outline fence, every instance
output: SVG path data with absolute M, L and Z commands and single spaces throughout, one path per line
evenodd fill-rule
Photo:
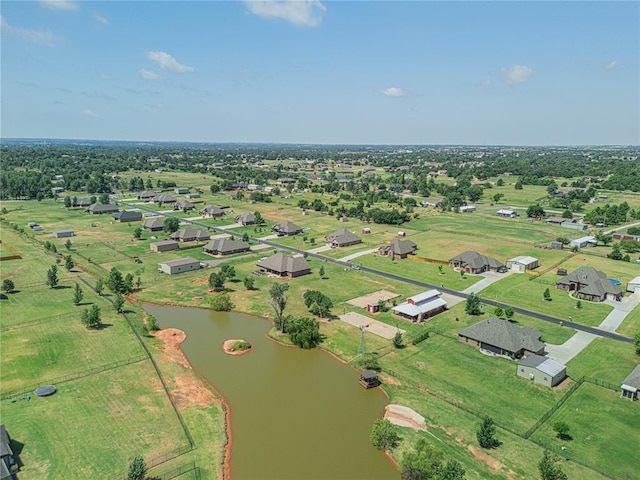
M 620 385 L 612 384 L 610 382 L 606 382 L 598 379 L 586 377 L 584 377 L 584 381 L 585 381 L 592 384 L 603 387 L 616 392 L 620 390 Z
M 16 397 L 24 396 L 27 393 L 31 392 L 42 385 L 49 384 L 55 385 L 86 377 L 109 370 L 146 360 L 146 355 L 140 355 L 135 357 L 114 362 L 78 372 L 69 374 L 26 387 L 17 391 L 8 393 L 3 398 L 7 400 L 17 399 Z
M 9 245 L 5 243 L 0 240 L 0 245 L 1 245 L 12 253 L 12 255 L 0 256 L 0 261 L 6 261 L 20 259 L 22 258 L 16 250 L 14 249 Z
M 162 464 L 168 461 L 183 455 L 193 450 L 193 449 L 190 445 L 186 445 L 175 449 L 162 455 L 152 458 L 146 461 L 146 466 L 150 469 Z
M 441 260 L 424 257 L 409 254 L 407 257 L 408 259 L 420 261 L 427 263 L 431 263 L 443 265 L 447 265 L 450 263 L 447 261 Z
M 152 472 L 148 472 L 151 474 L 147 478 L 152 478 L 155 480 L 169 480 L 177 478 L 189 473 L 193 472 L 192 478 L 195 480 L 200 480 L 201 476 L 199 468 L 194 461 L 192 462 L 186 463 L 172 469 L 164 473 L 160 474 L 156 474 Z M 148 469 L 154 468 L 148 464 L 150 462 L 145 462 Z M 126 475 L 122 478 L 128 478 Z
M 560 260 L 552 265 L 544 269 L 537 272 L 537 276 L 539 276 L 543 275 L 556 268 L 574 256 L 574 254 L 573 253 L 564 257 Z M 534 277 L 529 277 L 529 280 L 532 280 L 536 279 L 536 276 L 532 276 Z

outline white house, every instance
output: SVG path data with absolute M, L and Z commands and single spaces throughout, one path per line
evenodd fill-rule
M 531 270 L 539 266 L 539 259 L 529 256 L 518 256 L 511 259 L 507 260 L 506 267 L 511 270 L 520 273 L 525 273 L 526 270 Z
M 411 297 L 404 302 L 391 309 L 398 315 L 414 322 L 418 322 L 446 310 L 447 306 L 447 302 L 440 297 L 441 293 L 436 288 Z

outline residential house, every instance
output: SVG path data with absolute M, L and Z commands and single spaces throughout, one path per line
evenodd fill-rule
M 178 187 L 174 188 L 174 193 L 177 194 L 188 194 L 189 192 L 189 188 L 187 187 Z
M 203 217 L 207 217 L 216 218 L 224 216 L 225 214 L 224 210 L 218 207 L 213 205 L 209 205 L 200 210 L 199 212 Z
M 159 194 L 158 193 L 158 192 L 146 190 L 142 191 L 137 194 L 137 197 L 139 200 L 150 201 Z
M 531 270 L 539 266 L 539 259 L 529 256 L 518 256 L 511 259 L 507 260 L 506 265 L 507 269 L 520 273 L 525 273 L 526 270 Z
M 613 300 L 620 301 L 623 296 L 623 292 L 619 286 L 614 284 L 607 278 L 606 274 L 591 267 L 581 267 L 556 282 L 556 288 L 562 290 L 573 292 L 576 298 L 590 301 L 599 302 L 609 299 Z
M 188 242 L 195 241 L 200 242 L 209 240 L 210 238 L 209 232 L 205 230 L 197 228 L 186 227 L 172 233 L 170 236 L 171 239 L 182 242 Z
M 53 237 L 58 238 L 62 238 L 73 237 L 75 232 L 71 229 L 63 229 L 61 230 L 57 230 L 53 231 Z
M 13 480 L 18 470 L 18 463 L 17 463 L 10 445 L 10 438 L 3 423 L 0 427 L 0 480 Z
M 580 238 L 570 241 L 569 246 L 572 247 L 583 248 L 589 246 L 593 246 L 593 247 L 597 246 L 597 240 L 592 236 L 585 236 Z
M 538 355 L 529 355 L 519 362 L 516 368 L 516 374 L 521 377 L 527 378 L 535 383 L 550 387 L 554 387 L 566 378 L 566 365 L 560 363 L 550 358 Z
M 186 257 L 181 259 L 171 260 L 158 263 L 158 270 L 163 273 L 167 273 L 171 275 L 176 274 L 197 270 L 201 268 L 200 261 L 196 259 L 190 257 Z
M 213 255 L 227 255 L 242 252 L 250 251 L 250 246 L 247 242 L 240 240 L 232 240 L 228 238 L 220 238 L 212 240 L 203 247 L 204 252 Z
M 174 203 L 173 204 L 173 210 L 180 211 L 187 211 L 194 210 L 196 206 L 192 203 L 186 200 L 181 200 Z
M 390 243 L 379 248 L 376 252 L 380 255 L 393 257 L 395 259 L 405 259 L 409 255 L 414 254 L 417 249 L 416 243 L 410 240 L 403 240 L 395 239 Z
M 447 302 L 439 296 L 442 294 L 437 290 L 433 289 L 411 297 L 404 302 L 391 308 L 397 315 L 413 322 L 420 322 L 426 319 L 444 311 L 447 309 Z
M 531 354 L 544 355 L 545 344 L 541 340 L 541 332 L 527 327 L 519 327 L 506 320 L 491 317 L 462 330 L 458 334 L 459 341 L 473 345 L 483 350 L 514 359 Z
M 92 204 L 91 199 L 87 198 L 79 198 L 77 201 L 77 206 L 83 208 L 89 207 Z
M 156 242 L 150 244 L 150 251 L 158 253 L 169 251 L 178 250 L 179 246 L 178 242 L 174 240 L 165 240 Z
M 325 241 L 330 244 L 332 248 L 343 247 L 358 244 L 362 242 L 361 238 L 343 228 L 336 231 L 330 234 L 325 237 Z
M 638 392 L 640 389 L 640 364 L 638 364 L 632 371 L 623 381 L 621 387 L 621 398 L 628 398 L 632 400 L 638 400 Z
M 117 206 L 109 204 L 103 204 L 95 203 L 86 208 L 86 212 L 87 212 L 93 215 L 102 214 L 110 214 L 118 212 L 119 210 Z
M 176 198 L 169 194 L 165 193 L 161 193 L 152 198 L 152 202 L 159 204 L 171 204 L 177 202 Z
M 301 228 L 289 221 L 284 222 L 275 224 L 271 229 L 272 231 L 277 233 L 279 237 L 280 236 L 286 236 L 298 234 L 302 232 Z
M 461 269 L 470 274 L 477 274 L 489 271 L 495 271 L 500 272 L 505 271 L 504 265 L 496 259 L 482 255 L 474 251 L 466 251 L 449 260 L 450 266 Z
M 162 231 L 164 227 L 165 217 L 158 216 L 154 217 L 148 219 L 144 221 L 143 225 L 143 229 L 150 231 Z
M 514 218 L 518 216 L 518 213 L 513 210 L 503 209 L 499 209 L 496 213 L 497 216 L 507 218 Z
M 270 257 L 259 260 L 256 264 L 259 269 L 264 272 L 282 277 L 288 277 L 292 278 L 311 273 L 311 270 L 306 260 L 301 256 L 290 256 L 279 252 Z
M 628 282 L 626 291 L 632 293 L 640 294 L 640 276 L 638 276 Z
M 253 213 L 245 212 L 235 217 L 235 222 L 239 223 L 244 226 L 251 225 L 256 223 L 256 217 Z
M 124 210 L 120 211 L 113 216 L 114 220 L 123 223 L 138 221 L 142 220 L 142 213 L 138 211 L 130 211 Z

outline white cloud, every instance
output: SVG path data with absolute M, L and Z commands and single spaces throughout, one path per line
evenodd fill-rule
M 509 67 L 502 67 L 501 70 L 505 80 L 509 84 L 518 84 L 523 83 L 530 79 L 534 72 L 528 67 L 515 64 Z
M 299 26 L 317 27 L 322 21 L 326 8 L 319 0 L 245 0 L 245 4 L 249 12 L 258 16 L 268 18 L 281 18 Z
M 383 90 L 382 93 L 383 95 L 391 97 L 400 97 L 404 96 L 404 92 L 401 88 L 395 87 L 390 87 L 388 88 Z
M 140 69 L 139 73 L 142 78 L 146 80 L 157 80 L 161 78 L 162 77 L 158 74 L 152 71 L 144 69 Z
M 5 31 L 14 35 L 23 40 L 49 47 L 55 46 L 56 40 L 53 34 L 47 30 L 35 30 L 12 26 L 6 22 L 6 20 L 0 14 L 0 28 Z
M 85 116 L 93 118 L 97 118 L 98 116 L 96 113 L 89 109 L 85 109 L 83 112 Z
M 171 55 L 165 52 L 159 51 L 151 51 L 147 53 L 147 57 L 151 60 L 157 63 L 162 69 L 166 69 L 178 73 L 184 73 L 193 72 L 194 68 L 187 65 L 181 64 Z
M 53 10 L 75 10 L 78 8 L 78 4 L 76 2 L 69 0 L 40 0 L 40 4 L 46 8 Z
M 98 14 L 94 14 L 93 17 L 96 21 L 103 25 L 108 26 L 109 24 L 109 23 L 108 19 L 103 16 Z
M 606 64 L 605 68 L 609 70 L 612 70 L 616 68 L 617 66 L 617 60 L 614 60 Z
M 490 80 L 484 80 L 480 82 L 479 86 L 482 88 L 490 88 L 493 86 L 493 82 Z

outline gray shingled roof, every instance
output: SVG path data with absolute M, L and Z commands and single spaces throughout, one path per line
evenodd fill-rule
M 512 352 L 516 352 L 524 348 L 524 349 L 532 352 L 536 352 L 544 348 L 544 343 L 540 341 L 541 333 L 537 329 L 533 329 L 526 327 L 518 327 L 507 321 L 494 317 L 492 317 L 475 324 L 459 332 L 459 335 L 491 345 Z
M 625 385 L 639 389 L 640 389 L 640 364 L 638 364 L 632 371 L 624 380 L 622 383 Z
M 252 213 L 246 212 L 244 213 L 239 215 L 235 217 L 235 220 L 240 223 L 248 224 L 251 223 L 255 223 L 256 219 L 256 216 Z
M 176 198 L 169 194 L 165 193 L 161 193 L 153 197 L 153 201 L 157 203 L 172 203 L 176 202 Z
M 115 214 L 114 217 L 115 220 L 128 220 L 137 221 L 142 219 L 142 213 L 138 211 L 130 211 L 124 210 Z
M 226 238 L 218 238 L 208 243 L 203 247 L 205 251 L 211 251 L 218 252 L 222 253 L 231 252 L 242 250 L 248 250 L 250 247 L 248 243 L 241 240 L 233 240 Z
M 193 238 L 197 240 L 207 240 L 211 237 L 208 232 L 202 229 L 192 228 L 187 227 L 179 230 L 171 234 L 170 237 L 173 239 L 189 239 Z
M 187 209 L 194 209 L 195 205 L 192 203 L 186 200 L 181 200 L 176 202 L 175 201 L 174 207 L 175 209 L 177 205 L 177 207 L 182 210 L 186 208 Z
M 114 205 L 110 204 L 103 204 L 95 203 L 91 205 L 86 209 L 87 212 L 96 213 L 106 213 L 117 212 L 118 208 Z
M 394 254 L 401 255 L 409 254 L 414 252 L 417 247 L 416 243 L 410 240 L 404 240 L 394 239 L 390 244 L 391 249 Z
M 163 228 L 165 219 L 164 217 L 154 217 L 147 220 L 143 223 L 143 227 L 151 229 L 156 228 Z
M 479 269 L 485 266 L 489 266 L 491 268 L 498 268 L 503 266 L 503 264 L 497 260 L 491 257 L 486 256 L 474 251 L 466 251 L 449 260 L 452 262 L 460 262 L 469 266 L 474 269 Z
M 220 216 L 224 215 L 224 210 L 218 207 L 213 205 L 208 205 L 210 206 L 205 207 L 199 211 L 202 214 L 206 214 L 214 216 Z
M 595 269 L 591 267 L 581 267 L 559 280 L 556 284 L 568 286 L 577 283 L 584 286 L 579 289 L 579 293 L 601 297 L 607 294 L 620 295 L 622 292 L 620 286 L 611 283 L 604 272 Z
M 281 274 L 288 273 L 293 273 L 311 270 L 307 262 L 302 256 L 296 257 L 291 256 L 278 252 L 272 256 L 257 262 L 258 266 L 277 272 Z
M 349 231 L 343 228 L 336 231 L 331 234 L 326 236 L 325 240 L 330 243 L 337 243 L 338 245 L 355 243 L 361 241 L 361 238 Z
M 272 228 L 273 231 L 282 232 L 288 234 L 290 234 L 301 231 L 301 228 L 294 224 L 294 223 L 287 221 L 284 222 L 275 224 Z

